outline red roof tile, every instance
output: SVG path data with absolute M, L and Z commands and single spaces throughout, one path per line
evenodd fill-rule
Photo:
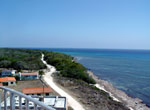
M 39 88 L 24 88 L 22 89 L 22 93 L 27 94 L 34 94 L 37 93 L 35 94 L 40 93 L 48 93 L 52 92 L 52 91 L 50 87 L 41 87 Z
M 38 75 L 38 73 L 21 73 L 22 76 L 31 75 Z
M 13 77 L 2 77 L 1 79 L 0 77 L 0 82 L 11 81 L 15 81 L 17 80 Z

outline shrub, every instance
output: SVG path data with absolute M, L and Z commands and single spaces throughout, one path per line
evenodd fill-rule
M 76 79 L 82 80 L 86 82 L 91 84 L 95 84 L 96 83 L 94 79 L 88 75 L 86 71 L 88 70 L 85 67 L 79 63 L 73 61 L 73 57 L 71 57 L 71 56 L 60 53 L 50 52 L 44 52 L 45 56 L 45 61 L 46 59 L 47 63 L 52 65 L 55 66 L 58 71 L 60 71 L 60 76 L 73 78 Z
M 0 68 L 13 68 L 18 70 L 22 69 L 31 70 L 37 70 L 46 68 L 46 66 L 42 63 L 41 58 L 41 50 L 37 50 L 23 49 L 12 49 L 7 48 L 3 49 L 0 49 Z

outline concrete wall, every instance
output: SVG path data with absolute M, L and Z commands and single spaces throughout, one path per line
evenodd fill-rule
M 0 82 L 4 85 L 2 86 L 15 86 L 16 84 L 16 82 L 14 81 L 6 81 L 4 82 Z
M 10 72 L 1 72 L 1 77 L 5 77 L 10 76 L 13 74 Z
M 31 76 L 33 75 L 27 75 L 25 76 L 21 76 L 20 80 L 21 78 L 21 80 L 32 79 L 38 79 L 38 76 L 36 75 Z

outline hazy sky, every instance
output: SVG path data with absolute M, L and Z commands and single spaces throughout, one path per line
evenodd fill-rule
M 113 48 L 136 49 L 150 49 L 150 0 L 0 0 L 0 47 L 46 47 L 51 48 L 55 47 L 60 48 L 106 48 Z

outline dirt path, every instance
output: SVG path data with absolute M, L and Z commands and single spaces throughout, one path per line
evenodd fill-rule
M 48 62 L 44 61 L 44 56 L 42 53 L 42 58 L 41 59 L 43 63 L 47 66 L 47 71 L 43 77 L 44 81 L 47 82 L 48 85 L 59 94 L 62 96 L 65 96 L 67 99 L 69 106 L 70 106 L 75 110 L 84 110 L 84 109 L 81 104 L 77 101 L 70 95 L 63 90 L 57 86 L 53 80 L 52 73 L 56 72 L 56 71 L 55 67 L 52 66 L 46 63 Z

